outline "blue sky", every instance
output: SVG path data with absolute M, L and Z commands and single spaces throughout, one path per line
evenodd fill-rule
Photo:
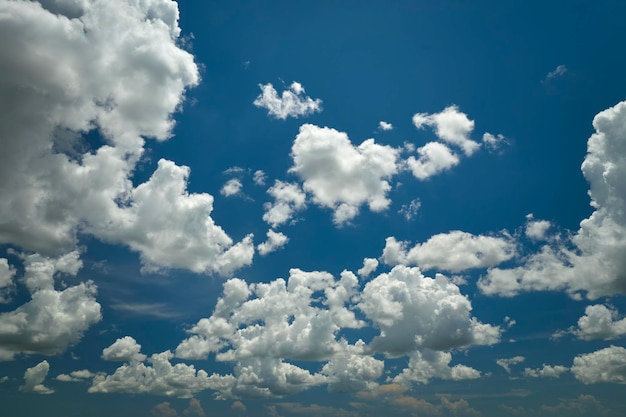
M 622 50 L 624 5 L 618 1 L 588 2 L 328 2 L 0 0 L 0 114 L 0 399 L 6 416 L 347 416 L 403 415 L 436 416 L 622 416 L 626 410 L 621 399 L 626 381 L 626 216 L 626 85 Z

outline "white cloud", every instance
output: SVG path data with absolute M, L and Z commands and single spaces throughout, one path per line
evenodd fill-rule
M 267 233 L 267 241 L 260 244 L 257 247 L 258 252 L 262 256 L 280 249 L 289 241 L 288 237 L 282 233 L 269 229 Z
M 542 368 L 537 369 L 525 368 L 524 373 L 525 377 L 538 378 L 558 378 L 564 373 L 569 371 L 568 367 L 557 365 L 553 366 L 545 364 L 543 364 Z
M 393 125 L 390 123 L 384 121 L 380 121 L 379 124 L 379 129 L 383 131 L 389 131 L 393 129 Z
M 402 205 L 401 209 L 397 212 L 400 214 L 408 221 L 409 221 L 415 217 L 421 206 L 421 202 L 418 197 L 407 204 Z
M 256 170 L 253 175 L 253 180 L 256 185 L 263 186 L 265 185 L 265 181 L 267 180 L 267 176 L 265 172 L 261 170 Z
M 300 188 L 298 184 L 292 183 L 287 183 L 276 180 L 273 186 L 266 191 L 274 198 L 274 202 L 264 204 L 265 212 L 262 219 L 273 227 L 276 227 L 290 221 L 296 212 L 302 210 L 306 204 L 306 194 Z
M 406 164 L 416 178 L 423 180 L 449 169 L 458 164 L 460 160 L 446 145 L 436 142 L 430 142 L 417 149 L 419 156 L 418 160 L 411 156 L 406 160 Z
M 422 351 L 417 351 L 411 354 L 408 366 L 398 375 L 393 380 L 394 382 L 405 385 L 414 382 L 425 384 L 429 382 L 430 379 L 435 378 L 450 380 L 461 380 L 476 379 L 481 376 L 480 372 L 470 367 L 460 364 L 449 367 L 452 358 L 450 352 L 442 352 L 429 349 L 425 349 Z
M 268 114 L 278 119 L 285 119 L 289 117 L 297 118 L 301 116 L 306 116 L 322 110 L 321 105 L 323 100 L 315 99 L 305 95 L 305 91 L 303 87 L 300 83 L 294 81 L 287 90 L 283 90 L 281 97 L 271 83 L 265 84 L 258 84 L 262 92 L 255 100 L 253 104 L 258 107 L 268 109 Z
M 66 288 L 61 291 L 55 290 L 54 276 L 63 273 L 75 275 L 82 264 L 78 257 L 78 253 L 74 252 L 56 259 L 45 258 L 36 254 L 24 256 L 24 275 L 22 280 L 31 294 L 31 300 L 12 311 L 0 313 L 0 360 L 13 360 L 16 354 L 35 354 L 54 355 L 62 352 L 79 341 L 88 328 L 101 320 L 101 305 L 95 300 L 96 286 L 90 281 Z
M 564 65 L 558 65 L 555 69 L 547 74 L 545 80 L 547 81 L 563 76 L 568 70 L 568 68 Z
M 364 258 L 363 263 L 363 267 L 358 270 L 357 273 L 363 278 L 367 278 L 373 272 L 378 268 L 379 264 L 378 260 L 374 258 Z
M 379 212 L 388 208 L 390 201 L 386 196 L 392 187 L 387 180 L 398 172 L 396 161 L 399 152 L 393 148 L 376 144 L 373 139 L 366 140 L 357 147 L 353 146 L 345 133 L 326 127 L 322 128 L 309 124 L 305 124 L 300 127 L 300 131 L 295 140 L 292 149 L 293 165 L 289 171 L 295 173 L 302 179 L 304 191 L 312 193 L 313 203 L 334 210 L 334 222 L 338 225 L 348 222 L 357 215 L 361 205 L 367 204 L 372 211 Z
M 497 358 L 496 363 L 504 369 L 508 374 L 512 373 L 510 368 L 512 364 L 513 365 L 519 364 L 525 361 L 525 357 L 521 356 L 514 356 L 516 357 L 508 358 L 498 359 Z
M 393 237 L 387 238 L 385 247 L 383 251 L 383 259 L 386 264 L 391 265 L 401 264 L 408 265 L 416 265 L 425 270 L 437 269 L 454 272 L 475 268 L 483 268 L 499 264 L 514 257 L 516 253 L 516 246 L 512 238 L 505 234 L 500 237 L 494 236 L 474 235 L 459 231 L 453 231 L 446 233 L 436 234 L 423 243 L 419 243 L 409 250 L 407 242 L 399 242 Z
M 117 339 L 113 344 L 102 351 L 102 359 L 108 361 L 131 362 L 142 362 L 146 359 L 146 355 L 140 353 L 141 349 L 141 345 L 136 342 L 135 339 L 129 336 L 125 336 L 125 337 Z
M 378 385 L 374 382 L 382 375 L 384 368 L 384 362 L 364 353 L 366 349 L 365 343 L 360 340 L 353 346 L 346 346 L 345 351 L 338 354 L 324 365 L 321 371 L 322 374 L 328 377 L 328 390 L 331 392 L 355 392 L 372 388 Z
M 222 376 L 215 374 L 209 376 L 205 370 L 196 370 L 194 366 L 181 363 L 173 365 L 169 362 L 174 356 L 169 350 L 161 353 L 151 355 L 147 362 L 152 366 L 139 362 L 133 362 L 120 366 L 112 375 L 98 374 L 93 378 L 92 384 L 88 391 L 92 393 L 116 393 L 147 394 L 178 397 L 183 398 L 191 398 L 194 394 L 208 389 L 221 391 L 228 390 L 235 380 L 231 375 Z
M 49 371 L 50 367 L 48 362 L 45 360 L 35 366 L 26 370 L 24 376 L 24 384 L 18 388 L 23 392 L 30 392 L 40 394 L 52 394 L 54 390 L 43 385 L 43 383 Z
M 585 315 L 578 320 L 578 328 L 571 331 L 581 339 L 587 340 L 600 339 L 610 340 L 626 335 L 626 318 L 619 320 L 619 313 L 613 308 L 608 308 L 603 305 L 593 305 L 585 307 Z
M 444 350 L 458 347 L 474 345 L 489 345 L 499 342 L 501 328 L 479 322 L 470 315 L 472 307 L 468 298 L 461 294 L 458 287 L 440 273 L 434 279 L 423 276 L 418 268 L 410 268 L 403 266 L 395 266 L 390 273 L 384 273 L 367 283 L 362 293 L 358 307 L 380 330 L 380 334 L 374 338 L 371 344 L 371 349 L 393 356 L 401 356 L 418 349 Z
M 9 266 L 8 260 L 4 258 L 0 258 L 0 304 L 7 303 L 11 301 L 10 295 L 15 285 L 13 281 L 16 272 L 14 268 L 10 264 Z
M 62 382 L 83 382 L 92 379 L 97 375 L 87 370 L 82 370 L 74 371 L 69 374 L 59 374 L 55 379 Z
M 611 383 L 626 384 L 626 348 L 615 346 L 611 346 L 588 354 L 583 354 L 575 357 L 571 371 L 575 378 L 584 384 L 603 383 L 601 382 Z
M 485 132 L 482 137 L 482 141 L 489 151 L 496 151 L 504 145 L 508 144 L 508 140 L 504 135 L 500 134 L 494 135 L 488 132 Z
M 580 298 L 583 291 L 589 299 L 626 292 L 626 259 L 623 255 L 626 251 L 626 151 L 626 143 L 623 139 L 626 131 L 626 102 L 622 102 L 596 115 L 593 122 L 596 131 L 588 140 L 588 152 L 582 165 L 582 171 L 590 186 L 591 203 L 595 210 L 590 217 L 581 221 L 580 228 L 570 240 L 545 245 L 537 252 L 526 257 L 520 266 L 510 269 L 492 268 L 479 282 L 479 287 L 484 293 L 512 296 L 522 291 L 537 290 L 564 290 L 574 297 Z
M 536 241 L 547 240 L 546 234 L 548 230 L 552 225 L 549 221 L 543 220 L 535 220 L 532 214 L 526 215 L 527 221 L 525 228 L 525 235 L 529 238 Z
M 438 138 L 450 144 L 455 145 L 460 147 L 467 156 L 471 155 L 480 147 L 479 143 L 472 141 L 469 137 L 474 128 L 474 121 L 469 119 L 466 114 L 459 111 L 457 106 L 452 105 L 445 108 L 442 112 L 433 114 L 421 113 L 416 113 L 413 117 L 413 123 L 417 129 L 421 129 L 425 126 L 432 127 Z
M 240 180 L 236 178 L 235 178 L 228 180 L 223 186 L 220 191 L 221 194 L 227 197 L 235 195 L 237 195 L 241 192 L 242 186 L 242 184 Z

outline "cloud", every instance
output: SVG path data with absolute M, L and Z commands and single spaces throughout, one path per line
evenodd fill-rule
M 183 416 L 190 416 L 205 417 L 205 413 L 198 399 L 192 398 L 190 401 L 188 408 L 186 408 L 183 412 Z
M 535 220 L 532 214 L 526 215 L 527 222 L 524 230 L 526 237 L 536 241 L 547 240 L 547 232 L 552 226 L 551 222 L 544 220 Z
M 262 92 L 255 100 L 253 104 L 258 107 L 267 109 L 269 115 L 282 120 L 291 117 L 297 118 L 301 116 L 307 116 L 317 112 L 321 112 L 322 99 L 314 99 L 305 95 L 305 91 L 303 87 L 300 83 L 294 81 L 287 90 L 283 91 L 281 96 L 279 97 L 277 92 L 271 83 L 265 84 L 258 84 Z
M 178 417 L 179 415 L 177 411 L 171 407 L 171 403 L 167 402 L 163 402 L 158 404 L 151 410 L 151 414 L 157 417 Z
M 253 181 L 256 185 L 263 186 L 265 185 L 265 182 L 267 178 L 267 176 L 265 172 L 261 170 L 256 170 L 253 175 Z
M 435 269 L 456 272 L 460 272 L 468 269 L 481 268 L 497 265 L 514 257 L 516 253 L 516 245 L 512 238 L 505 233 L 500 236 L 473 235 L 462 231 L 452 231 L 434 235 L 425 242 L 416 244 L 413 248 L 408 249 L 408 242 L 399 242 L 393 237 L 387 238 L 382 258 L 387 265 L 403 264 L 408 265 L 416 265 L 425 270 Z
M 468 298 L 460 293 L 459 288 L 444 276 L 438 273 L 435 279 L 423 276 L 418 268 L 409 268 L 401 265 L 393 268 L 391 272 L 382 274 L 367 283 L 362 293 L 358 308 L 380 329 L 380 334 L 373 339 L 370 346 L 373 350 L 393 356 L 401 356 L 420 349 L 445 350 L 458 347 L 474 345 L 489 345 L 499 342 L 501 328 L 481 323 L 470 315 L 472 307 Z
M 236 401 L 231 405 L 231 409 L 237 412 L 242 412 L 242 413 L 247 411 L 247 407 L 240 401 Z
M 510 366 L 522 363 L 525 361 L 525 357 L 521 356 L 514 356 L 516 357 L 508 358 L 498 359 L 497 358 L 496 363 L 504 369 L 509 375 L 511 372 Z
M 476 379 L 480 377 L 480 372 L 470 367 L 460 364 L 449 367 L 452 358 L 450 352 L 443 352 L 430 349 L 426 349 L 411 353 L 408 366 L 400 374 L 393 378 L 393 382 L 407 385 L 413 382 L 416 382 L 424 384 L 428 383 L 430 379 L 435 378 L 450 380 L 463 380 Z
M 583 354 L 575 357 L 571 371 L 575 378 L 584 384 L 604 383 L 611 383 L 626 384 L 626 348 L 615 346 L 611 346 L 588 354 Z
M 421 202 L 419 198 L 416 198 L 409 203 L 402 205 L 401 209 L 397 212 L 400 214 L 408 221 L 412 220 L 417 214 L 421 206 Z
M 367 278 L 373 272 L 378 268 L 379 264 L 378 260 L 374 258 L 365 258 L 363 261 L 363 267 L 358 270 L 357 273 L 363 278 Z
M 558 65 L 555 69 L 547 74 L 544 81 L 549 81 L 553 79 L 558 78 L 564 75 L 568 70 L 568 68 L 564 65 Z
M 405 161 L 407 166 L 415 177 L 421 180 L 424 180 L 432 176 L 436 175 L 457 165 L 460 161 L 458 157 L 446 145 L 436 142 L 430 142 L 417 149 L 419 156 L 418 160 L 411 156 Z
M 228 180 L 223 186 L 220 191 L 221 194 L 227 197 L 235 195 L 237 195 L 241 192 L 242 186 L 242 184 L 240 180 L 236 178 L 235 178 Z
M 18 388 L 23 392 L 30 392 L 40 394 L 51 394 L 55 391 L 43 385 L 43 383 L 49 371 L 50 367 L 48 362 L 45 360 L 33 367 L 27 369 L 24 375 L 24 384 Z
M 55 379 L 59 381 L 66 382 L 82 382 L 91 379 L 97 375 L 86 369 L 84 370 L 72 371 L 69 375 L 65 374 L 59 374 Z
M 579 230 L 570 238 L 544 245 L 539 251 L 522 258 L 523 262 L 519 266 L 509 269 L 492 268 L 479 281 L 478 285 L 483 293 L 505 296 L 512 296 L 522 291 L 538 290 L 547 291 L 564 290 L 572 297 L 581 298 L 583 291 L 589 300 L 626 292 L 626 259 L 623 255 L 626 251 L 626 153 L 626 143 L 623 139 L 626 131 L 626 101 L 595 115 L 593 125 L 596 131 L 588 140 L 588 152 L 582 164 L 582 171 L 590 186 L 589 194 L 594 211 L 590 217 L 581 221 Z
M 135 339 L 129 336 L 125 336 L 125 337 L 117 339 L 113 344 L 102 351 L 102 359 L 108 361 L 131 362 L 142 362 L 146 359 L 146 355 L 140 353 L 141 347 L 135 340 Z
M 267 241 L 260 244 L 257 247 L 258 252 L 262 256 L 280 249 L 289 241 L 288 237 L 282 233 L 269 229 L 267 233 Z
M 524 374 L 526 377 L 537 378 L 557 378 L 564 373 L 569 371 L 568 367 L 557 365 L 553 366 L 545 364 L 543 364 L 542 368 L 537 369 L 525 368 L 524 370 Z
M 485 132 L 482 137 L 482 142 L 487 148 L 489 150 L 493 152 L 499 150 L 503 146 L 508 144 L 509 142 L 505 136 L 501 134 L 494 135 L 488 132 Z
M 471 155 L 480 147 L 480 143 L 468 139 L 474 128 L 474 121 L 469 119 L 466 114 L 459 111 L 457 106 L 452 105 L 445 108 L 442 112 L 433 114 L 421 113 L 416 113 L 413 117 L 413 123 L 417 129 L 422 129 L 426 126 L 432 127 L 437 137 L 447 143 L 460 147 L 467 156 Z
M 4 258 L 0 258 L 0 304 L 8 303 L 12 301 L 10 295 L 13 290 L 15 285 L 13 279 L 16 273 L 15 268 L 8 264 L 8 260 Z
M 361 205 L 367 204 L 372 211 L 379 212 L 388 208 L 390 201 L 386 196 L 392 187 L 387 180 L 398 172 L 397 161 L 398 151 L 393 148 L 376 144 L 373 139 L 367 139 L 357 147 L 352 145 L 347 134 L 327 127 L 322 128 L 307 123 L 301 126 L 292 148 L 293 165 L 289 171 L 298 175 L 303 182 L 303 189 L 312 194 L 313 203 L 332 209 L 334 213 L 333 219 L 335 224 L 341 225 L 353 219 L 358 213 Z
M 328 388 L 329 392 L 355 392 L 366 389 L 371 389 L 377 385 L 375 382 L 382 374 L 384 370 L 384 362 L 373 357 L 365 354 L 366 347 L 364 342 L 360 340 L 353 346 L 346 346 L 344 351 L 337 354 L 322 367 L 321 374 L 328 376 Z
M 31 300 L 10 312 L 0 313 L 0 360 L 13 360 L 16 354 L 37 354 L 52 355 L 60 353 L 78 342 L 89 327 L 101 320 L 101 306 L 95 299 L 96 287 L 91 281 L 68 287 L 61 291 L 55 290 L 55 276 L 62 274 L 76 275 L 82 265 L 77 252 L 72 252 L 64 256 L 54 259 L 43 257 L 37 254 L 22 255 L 24 263 L 24 275 L 22 280 L 31 294 Z
M 585 315 L 578 320 L 578 328 L 570 331 L 579 338 L 585 340 L 601 339 L 608 340 L 615 339 L 626 335 L 626 317 L 620 320 L 618 311 L 613 308 L 608 308 L 603 305 L 593 305 L 585 307 Z
M 274 198 L 274 202 L 264 204 L 265 212 L 262 219 L 273 227 L 276 227 L 290 221 L 296 212 L 305 208 L 306 204 L 306 194 L 301 190 L 299 185 L 294 183 L 288 183 L 276 180 L 273 186 L 266 191 Z
M 393 129 L 393 125 L 390 123 L 384 121 L 380 121 L 378 126 L 380 130 L 385 131 L 389 131 Z

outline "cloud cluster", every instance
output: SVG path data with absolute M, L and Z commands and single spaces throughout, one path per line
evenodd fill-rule
M 286 244 L 289 240 L 287 236 L 280 232 L 276 232 L 270 229 L 267 233 L 267 240 L 256 247 L 260 255 L 262 256 L 280 249 Z
M 276 180 L 273 186 L 266 191 L 274 198 L 273 202 L 264 204 L 265 212 L 262 219 L 274 228 L 290 221 L 297 212 L 305 208 L 306 204 L 306 195 L 301 189 L 299 185 L 295 183 L 288 183 L 278 180 Z
M 596 132 L 588 139 L 588 152 L 582 165 L 582 171 L 590 186 L 589 194 L 594 211 L 590 217 L 581 221 L 579 229 L 572 238 L 544 244 L 538 252 L 526 256 L 518 267 L 507 269 L 491 268 L 478 284 L 483 293 L 512 296 L 522 291 L 537 290 L 563 290 L 576 298 L 581 298 L 583 293 L 590 299 L 626 292 L 626 243 L 626 143 L 623 139 L 626 133 L 626 102 L 622 102 L 597 114 L 592 122 Z M 541 237 L 547 224 L 534 224 L 530 230 L 530 237 Z
M 293 165 L 289 171 L 298 175 L 303 182 L 303 189 L 312 195 L 313 203 L 332 209 L 334 214 L 333 219 L 336 224 L 340 225 L 350 221 L 357 215 L 361 206 L 366 203 L 372 211 L 379 212 L 385 210 L 390 204 L 387 194 L 391 188 L 388 180 L 398 172 L 397 160 L 398 151 L 392 147 L 376 144 L 373 139 L 366 140 L 357 147 L 353 146 L 346 134 L 327 127 L 322 128 L 311 124 L 303 124 L 292 146 Z
M 23 392 L 30 392 L 40 394 L 50 394 L 54 393 L 54 390 L 43 385 L 43 383 L 49 371 L 50 367 L 48 362 L 44 360 L 35 366 L 26 370 L 24 376 L 24 384 L 18 389 Z
M 74 249 L 78 233 L 88 233 L 108 242 L 123 244 L 138 252 L 147 268 L 187 268 L 197 272 L 226 273 L 251 262 L 253 247 L 249 237 L 235 246 L 223 230 L 211 221 L 212 197 L 207 194 L 189 194 L 186 190 L 189 169 L 162 159 L 149 181 L 134 187 L 130 178 L 144 151 L 144 136 L 166 141 L 175 122 L 170 115 L 182 105 L 185 91 L 199 82 L 198 69 L 191 54 L 179 48 L 178 3 L 167 0 L 132 2 L 113 0 L 105 2 L 1 2 L 0 7 L 0 35 L 5 40 L 0 47 L 0 71 L 4 75 L 0 87 L 0 113 L 4 115 L 0 128 L 0 186 L 5 196 L 0 203 L 0 243 L 8 243 L 49 256 L 54 256 Z M 97 146 L 97 140 L 86 140 L 87 133 L 105 143 Z
M 578 327 L 570 331 L 582 340 L 603 339 L 608 340 L 617 338 L 626 335 L 626 318 L 619 320 L 619 313 L 613 308 L 609 308 L 604 305 L 593 305 L 585 307 L 585 315 L 578 320 Z
M 569 368 L 560 365 L 550 366 L 552 365 L 543 364 L 542 368 L 537 369 L 527 368 L 524 369 L 524 376 L 534 378 L 558 378 L 564 373 L 569 371 Z
M 18 354 L 35 354 L 54 355 L 62 352 L 79 341 L 88 328 L 101 320 L 101 305 L 95 300 L 96 286 L 90 281 L 66 288 L 60 291 L 55 289 L 55 275 L 65 274 L 76 275 L 82 264 L 76 251 L 58 258 L 46 258 L 36 254 L 23 256 L 24 268 L 23 282 L 31 295 L 30 301 L 9 312 L 0 313 L 0 360 L 12 360 Z
M 258 107 L 267 109 L 269 115 L 282 120 L 291 117 L 297 118 L 301 116 L 306 116 L 322 110 L 321 105 L 323 100 L 317 99 L 313 99 L 305 94 L 304 87 L 299 83 L 294 81 L 287 90 L 283 90 L 281 97 L 271 83 L 265 84 L 258 84 L 262 92 L 254 101 L 253 104 Z
M 571 371 L 575 378 L 585 384 L 589 384 L 605 382 L 611 383 L 626 384 L 626 348 L 611 345 L 612 346 L 587 354 L 580 355 L 574 358 L 573 364 Z
M 413 123 L 417 129 L 422 129 L 427 126 L 432 128 L 438 138 L 447 143 L 461 148 L 467 156 L 472 155 L 481 145 L 469 138 L 474 128 L 474 121 L 469 119 L 466 114 L 459 111 L 458 107 L 453 105 L 445 108 L 442 112 L 433 114 L 421 113 L 416 113 L 413 117 Z

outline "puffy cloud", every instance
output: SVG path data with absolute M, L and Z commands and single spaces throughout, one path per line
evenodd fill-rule
M 534 220 L 534 216 L 532 214 L 526 215 L 527 221 L 524 232 L 526 236 L 531 239 L 536 241 L 543 240 L 547 240 L 546 234 L 548 230 L 552 225 L 549 221 L 543 220 Z
M 321 105 L 323 100 L 317 99 L 313 99 L 305 95 L 305 91 L 303 87 L 300 83 L 294 81 L 287 90 L 283 91 L 279 98 L 278 93 L 271 83 L 265 84 L 258 84 L 262 92 L 255 100 L 253 104 L 258 107 L 268 109 L 268 114 L 278 119 L 285 119 L 289 117 L 297 118 L 301 116 L 306 116 L 322 110 Z
M 221 194 L 227 197 L 235 195 L 237 195 L 241 192 L 242 186 L 242 184 L 240 180 L 236 178 L 235 178 L 228 180 L 223 186 L 220 191 Z
M 424 384 L 428 383 L 430 379 L 435 378 L 453 380 L 459 380 L 476 379 L 480 377 L 480 372 L 470 367 L 459 364 L 450 367 L 451 355 L 449 352 L 444 352 L 427 349 L 423 349 L 425 350 L 413 352 L 410 356 L 408 367 L 403 370 L 400 374 L 393 378 L 393 382 L 406 385 L 412 382 L 416 382 Z
M 511 372 L 511 368 L 510 370 L 511 365 L 514 365 L 522 363 L 525 361 L 525 357 L 521 356 L 514 356 L 516 357 L 508 358 L 498 359 L 497 358 L 496 363 L 504 369 L 509 375 Z
M 357 272 L 361 277 L 366 278 L 373 272 L 378 268 L 379 264 L 378 260 L 374 258 L 365 258 L 363 261 L 363 267 L 358 270 Z
M 482 137 L 482 141 L 486 146 L 488 150 L 492 151 L 496 151 L 504 145 L 508 144 L 507 138 L 501 134 L 494 135 L 490 133 L 485 132 Z
M 15 268 L 8 264 L 8 260 L 4 258 L 0 258 L 0 303 L 7 303 L 11 301 L 10 294 L 14 288 L 14 284 L 13 279 L 16 273 Z
M 189 405 L 183 412 L 183 416 L 190 416 L 205 417 L 205 413 L 198 399 L 192 398 L 190 401 Z
M 417 149 L 419 156 L 418 160 L 411 156 L 405 161 L 407 166 L 416 178 L 423 180 L 451 168 L 460 162 L 459 157 L 450 150 L 446 145 L 436 142 L 429 142 Z
M 372 388 L 377 385 L 375 382 L 382 374 L 384 369 L 384 362 L 366 354 L 366 348 L 365 343 L 360 340 L 353 346 L 346 346 L 344 351 L 336 355 L 322 367 L 321 374 L 328 376 L 328 388 L 330 392 L 354 392 Z
M 265 212 L 262 219 L 273 227 L 276 227 L 290 221 L 296 212 L 303 209 L 306 204 L 306 195 L 301 189 L 299 185 L 294 183 L 288 183 L 276 180 L 274 185 L 266 191 L 274 198 L 274 203 L 265 203 Z
M 525 376 L 535 378 L 558 378 L 562 374 L 570 370 L 569 368 L 560 365 L 550 366 L 552 365 L 543 364 L 543 367 L 538 369 L 525 368 L 524 373 Z
M 626 348 L 615 346 L 612 346 L 587 354 L 580 355 L 575 357 L 571 371 L 575 378 L 585 384 L 589 384 L 605 382 L 611 383 L 626 384 Z
M 373 139 L 367 139 L 357 147 L 353 146 L 345 133 L 326 127 L 322 128 L 308 123 L 301 126 L 292 148 L 293 165 L 289 171 L 295 173 L 302 179 L 304 191 L 312 193 L 313 203 L 334 210 L 334 222 L 339 225 L 346 223 L 357 215 L 361 205 L 367 204 L 372 211 L 379 212 L 388 208 L 390 202 L 386 195 L 392 187 L 387 180 L 397 173 L 398 167 L 396 163 L 398 151 L 393 148 L 376 144 Z
M 393 129 L 393 125 L 390 123 L 384 121 L 380 121 L 379 124 L 379 129 L 383 131 L 389 131 Z
M 422 129 L 426 126 L 432 127 L 438 138 L 450 144 L 460 147 L 467 156 L 472 155 L 480 146 L 480 144 L 468 139 L 474 128 L 474 121 L 469 119 L 466 114 L 459 111 L 457 106 L 452 105 L 445 108 L 442 112 L 433 114 L 421 113 L 416 113 L 413 117 L 413 122 L 416 128 Z
M 506 234 L 499 236 L 474 235 L 460 231 L 453 231 L 446 233 L 436 234 L 423 243 L 418 243 L 412 249 L 407 249 L 408 244 L 404 242 L 398 242 L 392 237 L 387 238 L 385 247 L 383 251 L 383 261 L 389 265 L 401 264 L 412 265 L 417 265 L 426 270 L 435 269 L 457 272 L 474 268 L 483 268 L 499 264 L 514 257 L 516 253 L 516 246 L 512 238 Z
M 608 308 L 603 305 L 593 305 L 585 307 L 585 315 L 578 320 L 578 328 L 571 331 L 578 337 L 585 340 L 600 339 L 611 340 L 626 335 L 626 318 L 619 320 L 619 313 L 613 308 Z
M 141 362 L 132 362 L 121 366 L 112 375 L 99 374 L 94 377 L 89 392 L 94 393 L 122 393 L 145 394 L 171 396 L 183 398 L 190 398 L 194 394 L 208 389 L 221 391 L 229 389 L 235 379 L 231 375 L 222 376 L 215 374 L 210 376 L 203 370 L 196 370 L 194 366 L 181 363 L 173 365 L 169 362 L 174 356 L 169 350 L 161 353 L 151 355 L 148 361 L 151 366 Z
M 69 374 L 59 374 L 55 379 L 59 381 L 66 382 L 81 382 L 86 380 L 91 379 L 97 375 L 85 369 L 86 370 L 82 370 L 74 371 Z
M 168 402 L 163 402 L 158 404 L 151 410 L 151 414 L 157 417 L 178 417 L 179 415 L 177 411 L 170 406 L 172 405 Z
M 401 208 L 398 212 L 400 214 L 408 221 L 412 220 L 417 214 L 421 206 L 421 202 L 418 197 L 407 204 L 403 204 Z
M 586 292 L 586 298 L 593 299 L 603 296 L 626 292 L 626 244 L 626 143 L 623 139 L 626 134 L 626 101 L 595 115 L 593 125 L 596 131 L 588 141 L 588 152 L 582 165 L 582 171 L 590 186 L 591 205 L 596 209 L 591 216 L 580 223 L 580 228 L 570 240 L 544 245 L 539 251 L 524 258 L 524 263 L 512 269 L 492 268 L 479 282 L 479 287 L 484 293 L 511 296 L 523 291 L 534 290 L 564 290 L 574 297 L 581 298 L 581 292 Z
M 48 362 L 45 360 L 35 366 L 26 370 L 24 376 L 24 384 L 18 389 L 23 392 L 29 392 L 41 394 L 50 394 L 55 391 L 43 385 L 43 383 L 49 371 L 50 367 Z
M 82 264 L 76 251 L 62 257 L 54 259 L 43 257 L 37 254 L 24 255 L 24 275 L 22 280 L 31 294 L 31 300 L 12 311 L 0 313 L 0 360 L 12 360 L 18 353 L 52 355 L 60 353 L 79 341 L 88 328 L 101 320 L 101 306 L 95 299 L 96 287 L 91 281 L 68 287 L 61 291 L 55 290 L 54 276 L 61 273 L 75 275 Z
M 262 243 L 257 246 L 258 251 L 260 255 L 265 255 L 269 253 L 273 252 L 283 247 L 289 240 L 287 236 L 282 233 L 269 229 L 267 233 L 267 241 Z
M 261 170 L 258 170 L 254 172 L 253 176 L 253 180 L 255 184 L 260 186 L 264 186 L 267 178 L 267 176 L 265 172 Z
M 470 315 L 472 307 L 468 298 L 460 293 L 459 288 L 444 276 L 438 273 L 435 279 L 423 276 L 419 269 L 402 266 L 395 266 L 390 273 L 384 273 L 367 283 L 362 293 L 358 307 L 380 330 L 380 334 L 373 339 L 371 346 L 373 350 L 395 356 L 400 356 L 419 349 L 443 350 L 470 345 L 489 345 L 499 342 L 500 328 L 479 322 Z
M 140 353 L 142 347 L 135 340 L 135 339 L 129 336 L 125 336 L 125 337 L 117 339 L 112 345 L 104 349 L 102 353 L 102 359 L 109 361 L 132 362 L 142 362 L 146 359 L 146 355 Z

